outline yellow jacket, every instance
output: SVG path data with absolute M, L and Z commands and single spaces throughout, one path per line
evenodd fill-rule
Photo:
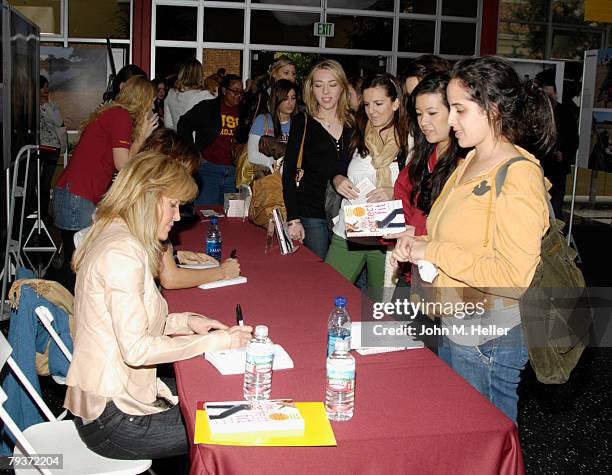
M 529 286 L 540 259 L 541 240 L 548 228 L 549 216 L 543 173 L 536 158 L 523 149 L 517 147 L 522 155 L 534 164 L 524 161 L 518 162 L 509 167 L 501 194 L 495 196 L 495 175 L 504 162 L 498 164 L 484 174 L 461 183 L 462 174 L 475 155 L 475 151 L 470 152 L 449 178 L 427 219 L 427 239 L 429 243 L 424 258 L 438 266 L 439 274 L 433 284 L 439 288 L 460 287 L 471 287 L 518 299 L 524 289 Z

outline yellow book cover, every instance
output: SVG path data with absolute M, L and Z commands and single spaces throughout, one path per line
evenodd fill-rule
M 199 401 L 197 405 L 194 441 L 197 444 L 233 445 L 254 446 L 336 446 L 337 443 L 322 402 L 295 402 L 305 423 L 304 432 L 298 435 L 279 432 L 255 432 L 245 433 L 211 434 L 208 420 L 203 401 Z

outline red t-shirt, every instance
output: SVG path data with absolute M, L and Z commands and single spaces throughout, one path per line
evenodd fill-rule
M 239 110 L 238 106 L 228 106 L 221 100 L 221 129 L 220 133 L 212 143 L 201 152 L 204 159 L 213 163 L 223 165 L 231 165 L 231 145 L 235 129 L 238 124 L 239 114 Z
M 88 200 L 95 204 L 99 202 L 111 183 L 114 170 L 114 166 L 112 148 L 129 148 L 131 144 L 132 120 L 130 113 L 121 107 L 114 107 L 105 111 L 86 127 L 73 153 L 70 161 L 57 182 L 57 187 L 65 187 L 72 193 Z
M 406 225 L 411 225 L 415 227 L 415 236 L 427 235 L 426 224 L 427 216 L 414 204 L 411 203 L 410 196 L 413 187 L 408 173 L 409 167 L 408 163 L 399 174 L 394 186 L 394 199 L 401 199 L 403 206 Z M 437 160 L 437 146 L 430 156 L 428 162 L 428 167 L 430 174 L 434 170 Z M 418 199 L 418 193 L 415 197 L 415 204 Z

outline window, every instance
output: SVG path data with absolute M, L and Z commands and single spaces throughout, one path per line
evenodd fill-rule
M 335 23 L 335 35 L 331 38 L 327 38 L 326 43 L 326 47 L 371 50 L 390 50 L 392 46 L 393 28 L 392 30 L 393 22 L 391 18 L 387 18 L 333 15 L 329 14 L 327 16 L 328 22 Z
M 441 23 L 440 46 L 440 54 L 467 55 L 471 55 L 475 54 L 475 43 L 476 25 L 473 23 L 466 23 L 444 22 Z
M 313 34 L 313 25 L 321 19 L 319 14 L 295 12 L 251 11 L 251 43 L 264 44 L 292 45 L 299 46 L 318 46 L 320 40 Z
M 442 7 L 442 15 L 446 16 L 469 17 L 476 17 L 477 13 L 478 1 L 476 0 L 463 0 L 459 1 L 455 0 L 443 0 Z
M 195 48 L 158 47 L 155 50 L 156 57 L 155 66 L 155 77 L 165 77 L 177 73 L 180 65 L 184 61 L 195 56 L 196 52 Z
M 388 11 L 393 11 L 394 7 L 394 0 L 327 0 L 327 7 L 330 8 L 346 9 L 365 10 Z
M 433 53 L 434 49 L 435 33 L 435 22 L 431 21 L 415 20 L 408 20 L 400 19 L 399 32 L 398 50 L 408 52 Z
M 68 36 L 76 38 L 104 38 L 108 35 L 112 38 L 129 39 L 130 35 L 130 0 L 70 0 L 68 3 L 69 27 Z
M 46 34 L 54 34 L 58 35 L 62 34 L 61 27 L 61 0 L 11 0 L 11 6 L 17 10 L 40 27 L 41 33 Z
M 525 0 L 501 0 L 497 50 L 499 54 L 525 58 L 546 59 L 583 60 L 584 50 L 601 48 L 605 43 L 606 31 L 610 42 L 610 25 L 584 21 L 584 0 L 549 0 L 545 1 Z
M 160 40 L 197 41 L 197 7 L 171 6 L 161 5 L 156 7 L 156 18 L 155 39 Z
M 436 0 L 400 0 L 400 13 L 423 14 L 435 15 L 436 11 Z
M 239 43 L 243 43 L 244 19 L 244 10 L 240 9 L 227 9 L 205 8 L 204 13 L 204 41 L 211 42 L 218 42 Z

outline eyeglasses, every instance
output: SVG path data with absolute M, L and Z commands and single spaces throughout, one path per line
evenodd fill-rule
M 228 88 L 225 90 L 229 91 L 235 95 L 241 96 L 244 95 L 244 91 L 240 89 L 234 89 Z

